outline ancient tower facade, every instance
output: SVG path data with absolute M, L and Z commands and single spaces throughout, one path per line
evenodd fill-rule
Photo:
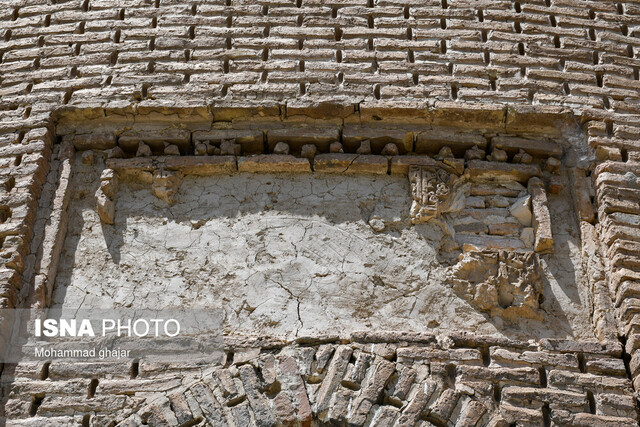
M 4 0 L 0 14 L 0 300 L 2 346 L 17 342 L 30 352 L 34 341 L 29 320 L 20 329 L 13 313 L 97 312 L 188 311 L 204 331 L 168 341 L 172 357 L 163 363 L 152 358 L 143 344 L 135 356 L 114 360 L 46 356 L 2 359 L 2 414 L 7 425 L 133 426 L 138 425 L 330 425 L 379 426 L 638 425 L 640 374 L 640 7 L 639 1 L 522 0 Z M 215 357 L 205 361 L 187 358 L 196 348 Z

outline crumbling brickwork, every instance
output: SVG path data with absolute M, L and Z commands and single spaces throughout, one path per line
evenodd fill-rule
M 329 172 L 343 174 L 413 174 L 410 168 L 437 168 L 483 180 L 498 172 L 524 184 L 541 221 L 532 223 L 531 245 L 541 254 L 551 251 L 554 236 L 545 233 L 547 195 L 563 192 L 577 205 L 581 255 L 589 286 L 593 339 L 523 342 L 473 336 L 406 336 L 401 332 L 378 336 L 337 337 L 319 341 L 229 341 L 228 350 L 236 355 L 223 366 L 190 372 L 184 367 L 156 367 L 120 365 L 68 366 L 5 366 L 2 377 L 4 416 L 16 425 L 64 424 L 107 425 L 225 423 L 240 425 L 306 424 L 317 422 L 388 425 L 498 425 L 519 424 L 637 425 L 637 391 L 640 387 L 640 291 L 639 262 L 640 91 L 640 2 L 630 1 L 533 0 L 529 1 L 405 0 L 275 1 L 99 0 L 7 0 L 0 15 L 0 308 L 45 306 L 49 304 L 67 227 L 68 185 L 76 155 L 92 165 L 92 151 L 139 172 L 156 172 L 158 155 L 178 172 L 153 174 L 149 189 L 172 204 L 184 170 L 199 174 L 241 172 Z M 486 246 L 483 235 L 523 237 L 523 223 L 489 233 L 489 223 L 460 221 L 453 226 L 472 240 L 456 243 Z M 418 223 L 447 209 L 446 194 L 437 186 L 432 204 L 428 190 L 413 193 Z M 113 175 L 104 175 L 96 209 L 106 225 L 114 215 Z M 539 289 L 522 284 L 523 307 L 536 310 Z M 476 189 L 468 203 L 482 203 L 483 189 Z M 472 301 L 477 297 L 464 286 L 458 290 Z M 402 156 L 421 156 L 422 161 L 405 162 Z M 572 184 L 562 186 L 560 168 Z M 371 228 L 385 226 L 372 216 Z M 9 325 L 2 323 L 3 338 Z

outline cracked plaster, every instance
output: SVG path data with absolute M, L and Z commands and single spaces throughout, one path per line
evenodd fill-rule
M 463 330 L 521 338 L 558 337 L 592 338 L 586 288 L 581 271 L 575 222 L 564 196 L 549 197 L 557 246 L 556 254 L 541 256 L 545 300 L 542 305 L 543 319 L 504 319 L 487 315 L 456 294 L 449 282 L 453 266 L 443 263 L 439 253 L 447 229 L 438 220 L 412 225 L 408 216 L 411 204 L 410 184 L 407 177 L 358 175 L 348 177 L 331 174 L 241 174 L 206 177 L 185 176 L 173 206 L 153 196 L 148 183 L 122 180 L 116 198 L 115 225 L 102 225 L 96 212 L 94 195 L 104 163 L 99 158 L 97 167 L 82 164 L 78 154 L 72 184 L 69 227 L 54 289 L 53 306 L 68 308 L 103 308 L 120 307 L 151 308 L 186 307 L 214 309 L 224 314 L 225 333 L 268 334 L 286 337 L 327 333 L 343 334 L 358 330 L 449 331 Z M 384 223 L 384 230 L 378 232 L 379 220 Z M 378 226 L 369 225 L 374 217 Z

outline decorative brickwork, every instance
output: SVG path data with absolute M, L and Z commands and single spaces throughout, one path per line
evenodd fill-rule
M 221 366 L 155 366 L 147 363 L 70 365 L 61 363 L 4 365 L 2 375 L 3 418 L 15 425 L 206 425 L 306 425 L 324 422 L 376 425 L 637 425 L 640 382 L 640 145 L 640 3 L 635 1 L 539 0 L 524 1 L 410 0 L 273 1 L 101 0 L 8 0 L 0 11 L 0 308 L 50 306 L 68 226 L 68 209 L 76 195 L 68 185 L 79 160 L 89 168 L 104 160 L 106 167 L 92 196 L 102 225 L 114 227 L 120 180 L 144 183 L 163 204 L 177 205 L 185 177 L 237 173 L 339 174 L 346 180 L 358 175 L 409 176 L 414 228 L 449 214 L 442 223 L 456 234 L 438 248 L 439 261 L 457 271 L 449 279 L 455 293 L 488 316 L 535 321 L 543 316 L 540 257 L 553 257 L 565 234 L 555 232 L 551 200 L 559 194 L 575 207 L 580 239 L 576 242 L 588 288 L 587 315 L 594 337 L 559 340 L 542 338 L 544 330 L 530 341 L 469 334 L 388 333 L 292 339 L 228 337 L 226 363 Z M 376 233 L 393 226 L 375 211 L 366 220 Z M 473 280 L 464 268 L 477 265 L 497 270 Z M 10 325 L 3 321 L 0 330 L 3 343 Z

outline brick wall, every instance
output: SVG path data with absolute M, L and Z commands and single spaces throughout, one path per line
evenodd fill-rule
M 72 134 L 64 126 L 80 127 L 85 120 L 130 119 L 140 116 L 166 117 L 173 114 L 176 122 L 191 114 L 235 129 L 268 118 L 280 124 L 334 122 L 342 133 L 345 125 L 448 122 L 454 125 L 530 132 L 537 127 L 540 133 L 574 124 L 580 125 L 590 148 L 586 169 L 595 189 L 596 214 L 581 219 L 593 226 L 603 248 L 604 276 L 596 278 L 595 301 L 612 301 L 631 376 L 640 388 L 640 298 L 638 214 L 640 163 L 640 91 L 640 3 L 566 0 L 515 1 L 419 0 L 262 1 L 82 0 L 7 0 L 0 11 L 0 307 L 13 307 L 28 296 L 38 247 L 32 243 L 40 194 L 45 183 L 56 135 Z M 553 419 L 553 408 L 533 405 L 529 409 Z M 625 377 L 619 369 L 609 374 Z M 601 396 L 592 390 L 592 400 Z

